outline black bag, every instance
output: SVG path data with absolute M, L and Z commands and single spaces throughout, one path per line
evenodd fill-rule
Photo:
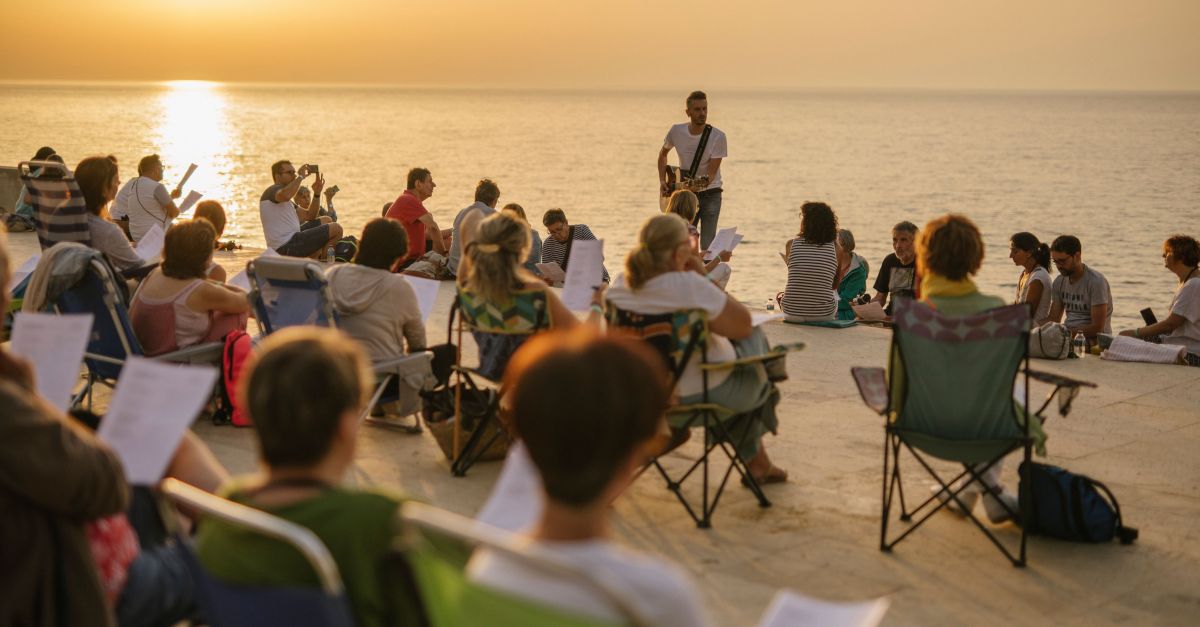
M 1071 541 L 1097 543 L 1111 541 L 1115 536 L 1123 544 L 1131 544 L 1138 536 L 1138 529 L 1124 526 L 1119 505 L 1114 495 L 1105 485 L 1088 477 L 1076 474 L 1055 466 L 1031 462 L 1029 466 L 1030 486 L 1025 483 L 1026 465 L 1023 461 L 1020 470 L 1021 481 L 1019 489 L 1021 501 L 1029 498 L 1033 508 L 1024 524 L 1027 532 Z
M 358 239 L 353 235 L 344 237 L 336 242 L 333 247 L 334 249 L 334 262 L 352 262 L 357 253 L 358 249 Z

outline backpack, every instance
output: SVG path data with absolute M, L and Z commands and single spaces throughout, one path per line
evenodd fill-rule
M 353 235 L 344 237 L 336 242 L 333 247 L 334 249 L 334 262 L 351 262 L 357 253 L 358 249 L 358 239 Z
M 236 397 L 237 386 L 246 361 L 252 352 L 253 344 L 249 335 L 245 331 L 233 330 L 225 336 L 221 362 L 221 377 L 218 383 L 221 403 L 219 410 L 212 415 L 214 424 L 232 424 L 239 427 L 253 426 Z
M 1137 529 L 1123 525 L 1119 505 L 1114 495 L 1105 485 L 1086 476 L 1075 474 L 1055 466 L 1033 462 L 1022 462 L 1020 473 L 1019 498 L 1032 504 L 1032 511 L 1025 522 L 1025 528 L 1028 532 L 1071 541 L 1097 543 L 1111 541 L 1115 536 L 1123 544 L 1130 544 L 1139 537 Z M 1025 484 L 1026 464 L 1029 464 L 1029 485 Z

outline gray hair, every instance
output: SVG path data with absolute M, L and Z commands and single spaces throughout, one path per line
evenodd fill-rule
M 839 229 L 837 235 L 837 239 L 842 248 L 846 252 L 852 252 L 855 248 L 855 239 L 853 233 L 847 229 Z

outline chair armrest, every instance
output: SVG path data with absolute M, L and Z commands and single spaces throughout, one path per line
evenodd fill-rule
M 1097 388 L 1098 386 L 1091 382 L 1085 381 L 1062 375 L 1028 369 L 1027 374 L 1032 379 L 1058 387 L 1082 387 Z
M 211 342 L 182 349 L 153 357 L 153 359 L 175 363 L 203 363 L 220 364 L 225 342 Z
M 851 372 L 864 403 L 874 411 L 881 415 L 886 414 L 889 404 L 889 396 L 885 369 L 877 367 L 852 367 Z
M 723 362 L 705 363 L 700 365 L 701 369 L 711 372 L 731 369 L 743 365 L 766 362 L 785 357 L 788 353 L 803 350 L 806 345 L 802 342 L 793 342 L 779 345 L 773 347 L 766 354 L 749 356 Z
M 395 356 L 383 360 L 372 362 L 373 371 L 377 374 L 388 374 L 398 367 L 410 362 L 423 360 L 432 361 L 432 353 L 428 351 L 423 351 L 415 353 Z

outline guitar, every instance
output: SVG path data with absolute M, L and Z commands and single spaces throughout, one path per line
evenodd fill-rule
M 697 193 L 703 191 L 709 184 L 709 179 L 707 175 L 696 177 L 688 177 L 681 168 L 674 166 L 666 166 L 666 178 L 665 191 L 660 190 L 660 210 L 666 212 L 672 194 L 676 191 L 685 189 Z

